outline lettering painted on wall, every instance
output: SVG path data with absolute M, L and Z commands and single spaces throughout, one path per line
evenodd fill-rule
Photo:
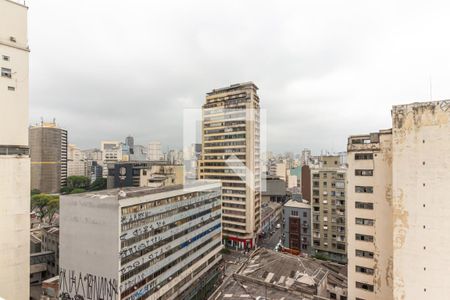
M 110 279 L 92 274 L 79 272 L 72 270 L 67 270 L 63 268 L 60 268 L 59 276 L 60 292 L 60 299 L 65 300 L 115 300 L 119 299 L 118 290 L 118 284 L 116 279 Z

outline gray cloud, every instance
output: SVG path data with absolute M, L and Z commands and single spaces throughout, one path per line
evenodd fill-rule
M 30 121 L 35 122 L 42 118 L 54 118 L 69 131 L 69 141 L 83 147 L 99 146 L 101 139 L 122 139 L 129 134 L 134 135 L 137 143 L 146 144 L 152 140 L 161 140 L 164 146 L 181 147 L 183 108 L 201 107 L 206 92 L 214 88 L 252 79 L 259 87 L 262 106 L 267 109 L 269 150 L 298 152 L 305 146 L 317 152 L 323 150 L 345 151 L 346 136 L 390 127 L 390 109 L 392 105 L 429 99 L 429 76 L 433 82 L 433 99 L 450 98 L 450 61 L 448 56 L 450 45 L 446 38 L 450 22 L 448 15 L 450 6 L 443 1 L 328 1 L 58 1 L 41 0 L 30 2 L 29 21 L 31 102 Z

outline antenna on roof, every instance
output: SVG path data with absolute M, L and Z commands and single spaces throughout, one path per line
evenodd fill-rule
M 432 101 L 432 78 L 430 74 L 429 78 L 429 82 L 430 96 L 430 101 Z

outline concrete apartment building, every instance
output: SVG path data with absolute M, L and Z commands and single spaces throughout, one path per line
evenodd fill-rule
M 89 149 L 85 150 L 82 150 L 82 153 L 85 159 L 86 163 L 86 175 L 93 183 L 96 179 L 104 177 L 103 176 L 103 158 L 102 151 L 99 149 Z
M 159 161 L 163 160 L 164 157 L 162 151 L 161 143 L 158 141 L 153 141 L 155 142 L 150 142 L 148 145 L 148 153 L 147 151 L 148 156 L 148 160 L 153 161 Z
M 42 122 L 29 128 L 29 137 L 31 164 L 31 189 L 37 189 L 43 193 L 59 193 L 61 188 L 67 185 L 67 131 L 61 128 L 60 129 L 54 121 L 50 123 L 46 122 Z
M 0 137 L 0 244 L 0 298 L 9 299 L 29 299 L 30 262 L 30 163 L 28 143 L 28 107 L 29 83 L 28 79 L 29 69 L 29 52 L 27 36 L 27 16 L 28 8 L 14 1 L 0 0 L 0 95 L 1 111 L 0 126 L 2 130 Z
M 450 241 L 445 235 L 450 229 L 450 204 L 448 195 L 450 158 L 450 100 L 394 106 L 392 110 L 392 130 L 383 130 L 377 133 L 359 136 L 351 136 L 348 141 L 348 215 L 349 229 L 348 242 L 349 258 L 348 273 L 349 299 L 446 299 L 450 293 L 450 286 L 446 280 L 450 265 L 450 261 L 447 257 Z
M 87 169 L 86 160 L 83 153 L 76 145 L 72 144 L 68 144 L 67 153 L 68 158 L 67 159 L 67 175 L 68 177 L 73 176 L 86 176 L 87 174 Z
M 287 248 L 300 251 L 301 253 L 312 254 L 311 223 L 312 218 L 311 215 L 311 207 L 309 204 L 294 200 L 288 200 L 283 207 L 283 222 L 282 226 L 283 230 L 282 241 L 283 246 Z
M 109 163 L 113 163 L 118 162 L 123 160 L 122 143 L 118 141 L 101 141 L 101 146 L 102 160 L 103 172 L 103 176 L 105 179 L 108 175 L 108 170 L 107 166 Z
M 262 202 L 275 202 L 283 204 L 286 200 L 287 197 L 286 182 L 275 176 L 265 175 L 263 173 L 263 178 L 265 179 L 266 185 L 265 191 L 262 191 Z
M 319 166 L 311 168 L 311 174 L 312 220 L 313 226 L 312 230 L 313 248 L 316 254 L 325 256 L 334 262 L 347 263 L 346 234 L 346 220 L 345 216 L 346 198 L 345 189 L 346 171 L 345 167 L 340 166 L 340 156 L 321 156 L 319 160 Z
M 216 179 L 221 180 L 223 189 L 223 233 L 227 246 L 239 249 L 254 248 L 257 236 L 261 229 L 261 182 L 260 149 L 259 98 L 257 94 L 257 86 L 251 82 L 247 82 L 213 90 L 206 95 L 206 102 L 203 106 L 202 139 L 202 155 L 199 170 L 199 179 Z
M 381 299 L 393 299 L 393 289 L 392 258 L 393 254 L 392 241 L 393 237 L 392 224 L 392 130 L 383 130 L 377 133 L 366 135 L 353 136 L 349 138 L 347 147 L 348 157 L 348 171 L 347 175 L 348 187 L 347 191 L 348 249 L 348 259 L 349 299 L 364 299 L 368 300 Z
M 190 299 L 192 291 L 201 293 L 203 287 L 197 283 L 207 284 L 217 272 L 218 263 L 221 259 L 221 184 L 216 181 L 202 181 L 190 185 L 169 187 L 162 189 L 140 188 L 130 188 L 106 190 L 99 192 L 62 196 L 61 201 L 60 230 L 60 292 L 63 297 L 78 299 Z M 73 281 L 84 283 L 78 285 L 78 289 L 73 288 Z M 93 287 L 100 282 L 104 283 L 101 289 Z
M 159 188 L 164 186 L 184 184 L 184 178 L 183 174 L 184 169 L 183 165 L 173 165 L 166 162 L 148 161 L 144 162 L 138 161 L 134 162 L 119 162 L 112 164 L 108 164 L 107 188 L 132 187 L 148 187 Z

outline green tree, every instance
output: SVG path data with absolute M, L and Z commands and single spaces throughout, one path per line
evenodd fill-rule
M 77 188 L 87 189 L 89 187 L 90 183 L 90 181 L 88 177 L 82 176 L 69 176 L 67 179 L 67 187 L 70 188 L 74 189 Z
M 70 188 L 66 186 L 64 188 L 63 186 L 60 190 L 60 193 L 64 195 L 65 194 L 70 194 L 73 189 L 74 188 Z
M 54 195 L 44 194 L 36 194 L 31 197 L 31 209 L 35 211 L 41 222 L 43 222 L 44 218 L 49 218 L 49 222 L 51 222 L 55 213 L 59 210 L 59 195 Z
M 103 190 L 107 188 L 107 182 L 106 178 L 97 178 L 91 185 L 89 189 L 90 191 L 94 191 Z
M 53 221 L 54 216 L 58 211 L 59 213 L 59 197 L 57 198 L 50 199 L 47 205 L 47 215 L 50 225 Z

